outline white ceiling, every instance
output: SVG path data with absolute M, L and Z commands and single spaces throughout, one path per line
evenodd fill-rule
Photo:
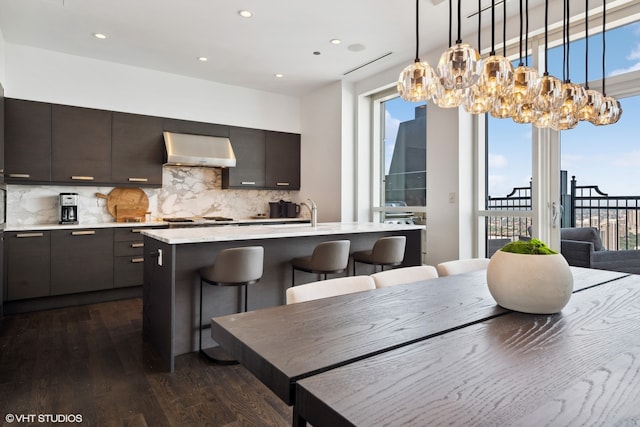
M 65 0 L 0 0 L 0 29 L 6 42 L 25 45 L 250 88 L 294 96 L 298 96 L 327 83 L 346 77 L 360 79 L 390 67 L 412 61 L 415 51 L 415 2 L 411 0 Z M 420 0 L 420 51 L 425 52 L 448 43 L 449 2 L 445 0 Z M 477 0 L 464 0 L 462 8 L 462 35 L 476 33 L 477 17 L 465 18 L 477 10 Z M 508 16 L 517 16 L 519 1 L 509 0 L 507 4 Z M 240 18 L 238 11 L 242 9 L 251 10 L 255 15 L 249 19 Z M 97 32 L 107 34 L 107 40 L 98 40 L 91 35 Z M 542 4 L 544 0 L 529 0 L 530 9 Z M 454 0 L 454 43 L 457 30 L 455 22 L 457 1 Z M 342 39 L 341 45 L 329 44 L 332 38 Z M 352 45 L 362 45 L 365 49 L 354 51 Z M 197 61 L 198 56 L 208 57 L 208 62 Z M 501 9 L 496 15 L 496 23 L 501 22 Z M 483 7 L 491 5 L 491 0 L 482 0 Z M 561 1 L 553 0 L 554 7 L 562 7 Z M 483 22 L 489 22 L 490 16 L 483 14 Z M 283 78 L 274 78 L 275 73 L 283 73 Z

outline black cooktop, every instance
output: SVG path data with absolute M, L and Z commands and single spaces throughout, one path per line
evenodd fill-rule
M 168 217 L 163 219 L 163 221 L 171 223 L 185 223 L 194 222 L 198 219 L 190 217 Z M 231 221 L 234 219 L 220 216 L 206 216 L 201 218 L 202 220 L 209 221 Z

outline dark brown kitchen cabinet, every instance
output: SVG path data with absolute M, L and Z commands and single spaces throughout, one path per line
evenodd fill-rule
M 112 132 L 111 183 L 116 184 L 134 184 L 138 186 L 162 186 L 162 167 L 164 156 L 163 119 L 158 117 L 113 112 L 112 119 Z
M 58 295 L 85 292 L 113 288 L 113 250 L 114 244 L 113 229 L 109 228 L 102 229 L 75 229 L 55 230 L 51 231 L 51 295 Z
M 236 166 L 231 168 L 225 168 L 222 172 L 222 188 L 265 188 L 265 153 L 266 131 L 262 130 L 245 128 L 230 127 L 229 137 L 236 157 Z
M 266 131 L 266 155 L 265 159 L 266 187 L 274 189 L 295 190 L 300 190 L 300 134 Z
M 4 150 L 5 158 L 5 182 L 12 183 L 50 182 L 51 178 L 51 141 L 52 109 L 51 104 L 47 103 L 5 98 L 5 146 Z
M 19 232 L 4 232 L 6 259 L 5 268 L 6 280 L 6 301 L 48 296 L 50 292 L 50 231 L 21 231 Z
M 163 126 L 165 131 L 188 134 L 203 135 L 221 137 L 229 137 L 229 126 L 225 125 L 209 123 L 189 121 L 187 120 L 173 119 L 165 118 L 163 121 Z
M 120 228 L 114 229 L 114 288 L 122 287 L 142 286 L 143 282 L 144 244 L 144 240 L 141 234 L 142 228 Z
M 52 181 L 58 183 L 101 183 L 105 184 L 111 182 L 111 119 L 113 114 L 109 111 L 53 104 L 52 109 L 52 141 L 51 145 L 52 157 Z

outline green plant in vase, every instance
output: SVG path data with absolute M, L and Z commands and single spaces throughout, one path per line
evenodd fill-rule
M 519 240 L 511 242 L 502 247 L 501 251 L 512 253 L 522 254 L 545 255 L 551 255 L 559 253 L 548 247 L 545 243 L 538 239 L 534 238 L 530 240 Z

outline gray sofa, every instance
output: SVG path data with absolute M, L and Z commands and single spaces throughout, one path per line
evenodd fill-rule
M 569 264 L 573 266 L 640 274 L 640 250 L 606 250 L 603 245 L 597 228 L 591 227 L 585 227 L 581 228 L 561 228 L 561 252 Z

